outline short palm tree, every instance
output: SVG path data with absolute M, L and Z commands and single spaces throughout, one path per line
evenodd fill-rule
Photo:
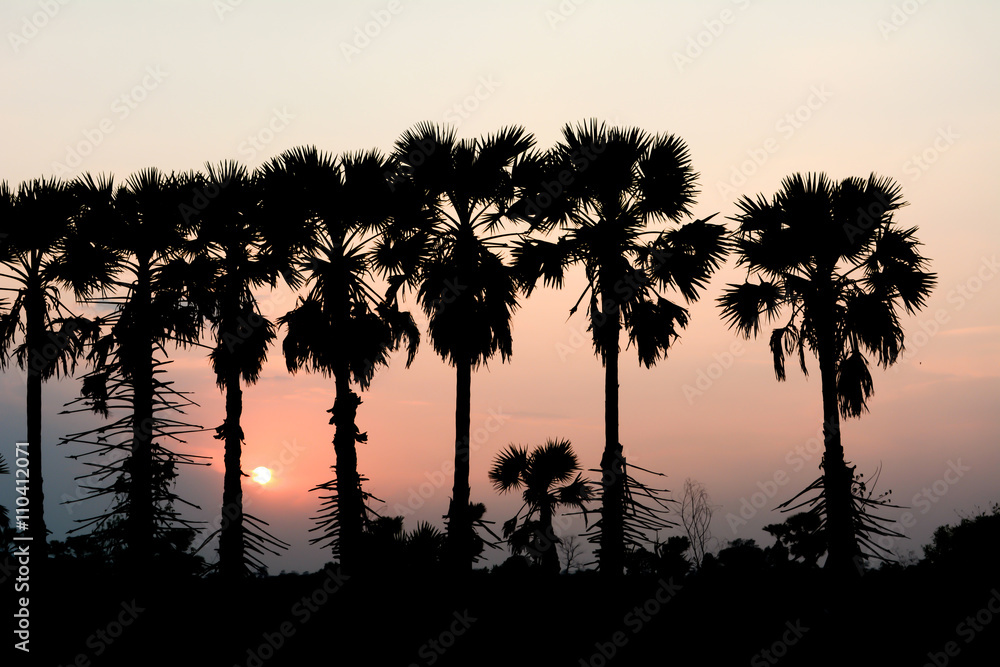
M 526 549 L 545 571 L 555 574 L 561 569 L 556 545 L 561 542 L 553 530 L 553 518 L 558 507 L 563 506 L 584 511 L 586 502 L 592 498 L 590 486 L 582 477 L 578 461 L 569 441 L 548 439 L 545 444 L 530 451 L 526 448 L 512 445 L 498 454 L 488 475 L 497 491 L 504 493 L 514 490 L 521 490 L 524 503 L 516 516 L 504 524 L 504 533 L 514 554 L 519 555 Z
M 905 339 L 899 321 L 901 310 L 910 313 L 922 308 L 937 278 L 925 270 L 927 261 L 919 252 L 915 228 L 900 228 L 893 214 L 904 205 L 899 185 L 891 179 L 874 175 L 834 182 L 822 174 L 796 174 L 786 178 L 772 199 L 744 197 L 737 202 L 739 228 L 733 233 L 739 265 L 747 267 L 747 281 L 729 286 L 719 301 L 728 323 L 744 336 L 758 335 L 765 318 L 769 321 L 786 311 L 788 323 L 773 330 L 770 340 L 777 380 L 785 380 L 784 355 L 796 352 L 804 374 L 806 348 L 817 355 L 820 367 L 824 440 L 823 475 L 814 486 L 821 490 L 820 510 L 829 551 L 826 567 L 841 575 L 856 572 L 854 559 L 860 555 L 859 541 L 875 528 L 862 510 L 866 503 L 853 494 L 853 468 L 847 465 L 841 441 L 840 418 L 858 417 L 866 410 L 873 388 L 866 352 L 885 368 L 897 361 Z
M 423 223 L 392 230 L 377 255 L 384 271 L 418 286 L 418 299 L 429 319 L 429 332 L 435 351 L 456 369 L 455 466 L 452 495 L 447 515 L 448 560 L 455 571 L 468 571 L 483 545 L 474 528 L 477 506 L 471 503 L 470 466 L 471 372 L 499 353 L 503 361 L 512 355 L 511 319 L 517 304 L 517 284 L 512 270 L 504 260 L 501 226 L 507 209 L 517 197 L 513 173 L 531 159 L 529 152 L 535 139 L 521 127 L 510 127 L 480 139 L 457 140 L 454 130 L 423 122 L 405 133 L 396 141 L 397 182 L 405 181 L 423 199 Z
M 115 255 L 91 242 L 79 229 L 76 220 L 79 204 L 71 184 L 60 180 L 43 178 L 21 184 L 16 192 L 12 192 L 6 183 L 0 184 L 0 260 L 5 270 L 0 276 L 11 281 L 13 286 L 5 288 L 16 293 L 8 311 L 0 317 L 0 365 L 5 366 L 13 357 L 26 373 L 28 465 L 30 480 L 27 495 L 31 509 L 29 528 L 36 549 L 44 561 L 46 551 L 47 529 L 45 525 L 42 459 L 42 382 L 56 376 L 71 374 L 82 345 L 94 330 L 86 320 L 72 315 L 69 308 L 60 298 L 58 287 L 71 287 L 78 297 L 85 297 L 109 285 L 115 269 Z M 23 333 L 23 343 L 15 347 L 15 340 L 19 331 Z
M 605 367 L 605 441 L 600 467 L 602 474 L 599 562 L 600 571 L 611 575 L 623 572 L 627 537 L 626 520 L 628 505 L 626 462 L 619 439 L 619 392 L 618 369 L 620 331 L 625 329 L 642 365 L 650 368 L 662 358 L 688 321 L 688 310 L 660 294 L 674 289 L 688 302 L 695 301 L 726 253 L 724 226 L 697 220 L 669 230 L 651 223 L 677 222 L 689 213 L 694 202 L 696 178 L 684 141 L 672 135 L 651 136 L 636 128 L 611 128 L 593 121 L 563 128 L 563 140 L 549 153 L 545 164 L 534 177 L 536 196 L 521 200 L 514 213 L 545 234 L 557 230 L 562 234 L 555 242 L 529 237 L 513 251 L 521 279 L 528 295 L 539 280 L 560 288 L 568 265 L 583 264 L 589 284 L 570 312 L 589 294 L 589 316 L 594 345 Z
M 282 349 L 290 373 L 303 368 L 334 377 L 336 392 L 331 421 L 335 428 L 336 479 L 317 488 L 329 491 L 317 528 L 324 532 L 316 541 L 329 545 L 345 571 L 357 572 L 363 556 L 361 549 L 362 532 L 371 519 L 359 471 L 356 444 L 366 442 L 368 437 L 357 428 L 356 417 L 361 400 L 352 385 L 367 389 L 377 368 L 388 364 L 390 354 L 406 341 L 408 366 L 416 352 L 420 336 L 409 313 L 399 311 L 395 299 L 382 298 L 372 285 L 372 261 L 370 255 L 375 239 L 393 219 L 394 203 L 390 176 L 395 170 L 385 158 L 375 151 L 336 158 L 313 148 L 298 148 L 287 151 L 261 168 L 263 214 L 273 219 L 268 223 L 308 232 L 312 240 L 301 266 L 309 291 L 295 309 L 278 319 L 287 330 Z

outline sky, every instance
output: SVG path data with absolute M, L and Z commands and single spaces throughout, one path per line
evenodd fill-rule
M 252 168 L 294 146 L 313 145 L 336 154 L 373 148 L 389 151 L 400 133 L 422 120 L 453 125 L 461 137 L 476 137 L 516 123 L 533 133 L 541 150 L 559 141 L 562 126 L 592 119 L 683 138 L 700 177 L 695 217 L 716 214 L 732 228 L 739 196 L 772 195 L 790 173 L 821 171 L 836 179 L 875 173 L 896 179 L 908 204 L 896 216 L 901 225 L 914 227 L 939 281 L 923 312 L 905 318 L 906 352 L 894 368 L 876 370 L 869 413 L 842 426 L 846 456 L 868 478 L 881 469 L 877 490 L 891 490 L 894 519 L 910 513 L 902 538 L 885 545 L 897 553 L 920 552 L 936 529 L 998 502 L 1000 416 L 999 197 L 991 161 L 1000 150 L 997 24 L 1000 6 L 992 1 L 843 0 L 835 2 L 577 0 L 489 3 L 400 0 L 344 3 L 262 0 L 147 1 L 6 0 L 0 7 L 0 179 L 12 185 L 41 176 L 111 173 L 119 180 L 149 166 L 184 172 L 232 158 Z M 715 301 L 726 285 L 745 278 L 731 258 L 709 283 L 669 357 L 650 370 L 639 366 L 633 349 L 622 351 L 620 437 L 631 463 L 667 475 L 647 480 L 678 495 L 688 477 L 705 484 L 715 508 L 712 530 L 717 548 L 738 537 L 772 542 L 760 528 L 785 517 L 774 509 L 819 476 L 822 413 L 818 369 L 813 358 L 808 379 L 790 367 L 787 382 L 775 381 L 766 339 L 741 340 L 723 321 Z M 497 496 L 486 479 L 491 459 L 508 444 L 537 445 L 549 438 L 569 438 L 585 469 L 598 467 L 603 443 L 603 369 L 589 342 L 583 312 L 568 314 L 585 282 L 575 272 L 563 290 L 541 289 L 522 302 L 513 320 L 514 355 L 508 364 L 495 360 L 474 375 L 472 386 L 472 495 L 498 527 L 519 508 L 518 498 Z M 275 475 L 266 487 L 244 480 L 247 511 L 265 520 L 292 549 L 266 561 L 271 571 L 318 569 L 330 553 L 307 543 L 320 500 L 309 489 L 333 476 L 332 379 L 306 373 L 289 376 L 275 346 L 260 382 L 244 391 L 244 471 L 267 465 Z M 380 512 L 442 526 L 450 494 L 454 439 L 455 372 L 433 352 L 426 337 L 415 362 L 408 370 L 399 356 L 375 377 L 357 417 L 369 440 L 359 447 L 359 467 Z M 103 502 L 64 504 L 81 496 L 79 445 L 55 446 L 61 436 L 99 425 L 97 416 L 57 414 L 79 391 L 79 382 L 68 378 L 44 386 L 46 518 L 56 540 L 81 519 L 104 510 Z M 222 488 L 222 445 L 208 433 L 192 435 L 181 451 L 213 457 L 210 466 L 182 469 L 177 491 L 202 508 L 188 515 L 217 527 Z M 171 351 L 170 379 L 193 395 L 190 421 L 210 429 L 222 423 L 224 406 L 203 350 Z M 0 376 L 0 451 L 10 463 L 16 440 L 25 438 L 23 375 L 14 367 Z M 259 294 L 264 315 L 276 318 L 294 307 L 296 296 L 286 288 Z M 13 477 L 0 481 L 0 504 L 13 506 Z M 556 530 L 566 537 L 585 528 L 577 517 Z M 502 561 L 506 550 L 492 550 L 488 562 Z

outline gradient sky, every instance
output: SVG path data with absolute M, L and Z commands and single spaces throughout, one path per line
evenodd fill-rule
M 0 7 L 0 131 L 1 179 L 13 184 L 47 174 L 113 173 L 120 180 L 139 169 L 187 170 L 231 158 L 253 167 L 291 147 L 312 144 L 335 153 L 378 147 L 388 152 L 399 133 L 421 120 L 454 124 L 468 138 L 517 123 L 534 133 L 541 149 L 557 142 L 562 125 L 590 118 L 681 136 L 688 144 L 701 189 L 694 214 L 732 216 L 739 195 L 773 194 L 791 172 L 822 171 L 837 179 L 876 172 L 899 180 L 908 204 L 896 218 L 915 227 L 940 281 L 924 312 L 906 319 L 907 353 L 897 367 L 875 371 L 870 413 L 843 426 L 846 455 L 868 476 L 882 465 L 879 489 L 891 489 L 893 502 L 909 506 L 915 520 L 892 550 L 919 553 L 935 528 L 998 501 L 1000 380 L 999 198 L 993 161 L 1000 150 L 997 122 L 1000 4 L 986 0 L 931 3 L 861 0 L 818 3 L 783 1 L 662 2 L 577 0 L 491 3 L 404 0 L 344 3 L 263 0 L 45 1 L 6 0 Z M 621 369 L 621 439 L 632 463 L 666 473 L 665 487 L 677 491 L 688 476 L 704 483 L 717 507 L 712 529 L 720 544 L 737 537 L 772 542 L 759 528 L 783 518 L 772 509 L 818 476 L 817 436 L 822 418 L 818 371 L 776 383 L 765 338 L 740 342 L 721 320 L 714 301 L 726 284 L 743 280 L 731 261 L 713 279 L 668 359 L 650 371 L 638 366 L 633 349 L 623 351 Z M 524 302 L 514 318 L 514 357 L 475 374 L 472 389 L 472 496 L 500 526 L 520 504 L 494 494 L 485 476 L 491 460 L 507 443 L 540 444 L 548 437 L 569 438 L 587 468 L 598 467 L 603 440 L 603 371 L 589 344 L 583 312 L 566 318 L 584 283 L 577 273 L 563 291 L 541 290 Z M 319 500 L 307 489 L 331 477 L 333 380 L 303 373 L 289 376 L 275 347 L 260 384 L 244 391 L 245 471 L 267 464 L 276 474 L 267 487 L 245 482 L 247 510 L 268 521 L 293 550 L 267 562 L 272 570 L 315 570 L 330 554 L 306 543 Z M 357 417 L 370 442 L 359 447 L 360 469 L 388 513 L 441 525 L 452 483 L 441 471 L 453 456 L 454 375 L 426 342 L 410 370 L 400 362 L 377 375 Z M 77 494 L 81 465 L 63 458 L 73 446 L 53 447 L 60 436 L 97 425 L 96 416 L 56 414 L 80 389 L 76 380 L 45 385 L 46 515 L 55 539 L 102 504 L 59 505 Z M 222 493 L 222 445 L 200 433 L 183 450 L 215 457 L 210 467 L 181 470 L 179 492 L 203 508 L 191 517 L 216 522 Z M 210 428 L 222 422 L 224 406 L 202 351 L 175 353 L 170 379 L 195 394 L 191 421 Z M 9 462 L 24 431 L 24 377 L 14 368 L 0 378 L 1 451 Z M 293 307 L 295 295 L 280 290 L 261 295 L 264 314 L 275 318 Z M 733 520 L 745 504 L 767 500 L 743 525 Z M 13 479 L 0 480 L 0 504 L 13 505 Z

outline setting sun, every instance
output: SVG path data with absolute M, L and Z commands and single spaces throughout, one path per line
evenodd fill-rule
M 268 483 L 271 479 L 271 470 L 263 466 L 255 468 L 252 472 L 252 480 L 262 485 Z

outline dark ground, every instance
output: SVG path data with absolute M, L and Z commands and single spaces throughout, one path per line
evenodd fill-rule
M 789 566 L 774 568 L 755 563 L 733 564 L 672 581 L 656 575 L 625 577 L 611 583 L 590 572 L 546 578 L 531 570 L 477 571 L 460 586 L 430 575 L 400 574 L 342 580 L 323 572 L 253 580 L 236 594 L 208 578 L 158 579 L 144 596 L 128 591 L 120 574 L 99 566 L 67 562 L 46 577 L 58 594 L 49 600 L 32 596 L 31 661 L 2 664 L 73 665 L 188 665 L 256 667 L 286 665 L 503 665 L 592 666 L 692 664 L 703 665 L 1000 665 L 1000 566 L 995 552 L 944 565 L 897 566 L 867 572 L 854 589 L 826 590 L 822 570 Z M 838 597 L 846 607 L 847 624 L 836 624 Z M 6 644 L 12 644 L 12 613 L 7 614 Z

